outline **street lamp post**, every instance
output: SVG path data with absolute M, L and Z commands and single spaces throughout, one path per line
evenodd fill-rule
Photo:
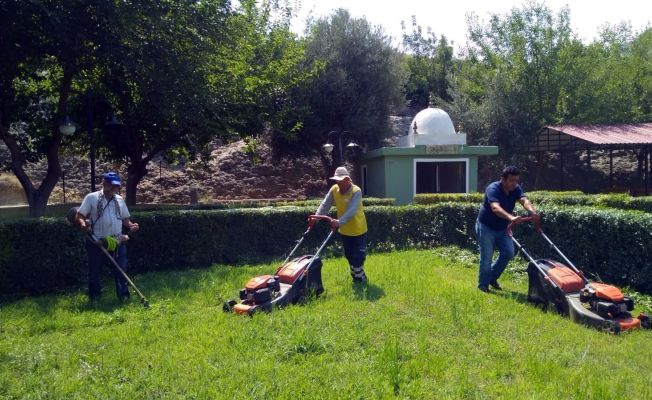
M 91 179 L 91 192 L 96 192 L 95 175 L 95 147 L 93 131 L 93 113 L 92 94 L 88 90 L 85 95 L 86 101 L 87 132 L 89 140 L 90 175 Z
M 351 137 L 353 135 L 348 131 L 344 130 L 340 130 L 336 131 L 334 130 L 329 132 L 327 138 L 327 142 L 322 147 L 325 153 L 331 154 L 335 146 L 331 142 L 331 137 L 335 134 L 337 138 L 339 157 L 337 164 L 339 166 L 343 165 L 344 161 L 344 155 L 342 143 L 342 136 L 347 136 L 350 140 L 345 149 L 349 151 L 357 150 L 361 147 L 353 141 Z
M 93 99 L 91 91 L 87 91 L 84 95 L 86 108 L 87 126 L 87 131 L 89 142 L 90 175 L 91 191 L 92 192 L 96 191 L 95 172 L 95 154 L 94 127 L 93 123 L 94 117 L 93 112 L 93 108 L 96 103 Z M 76 124 L 71 120 L 69 116 L 66 116 L 64 120 L 59 124 L 59 129 L 63 136 L 72 136 L 76 130 Z M 111 119 L 104 124 L 105 127 L 121 127 L 125 125 L 116 118 L 109 103 L 104 100 L 97 100 L 102 101 L 108 105 L 112 116 Z

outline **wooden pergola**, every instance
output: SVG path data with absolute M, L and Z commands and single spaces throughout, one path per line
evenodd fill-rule
M 602 125 L 553 125 L 543 127 L 537 135 L 535 141 L 528 146 L 528 152 L 552 152 L 559 153 L 560 167 L 560 188 L 564 190 L 564 152 L 587 151 L 587 167 L 591 170 L 591 152 L 599 150 L 609 152 L 610 166 L 610 174 L 609 185 L 613 188 L 613 150 L 638 150 L 643 157 L 644 191 L 646 195 L 650 193 L 650 176 L 652 172 L 652 123 L 640 123 L 636 124 Z

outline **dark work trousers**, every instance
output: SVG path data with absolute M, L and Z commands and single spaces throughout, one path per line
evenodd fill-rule
M 356 280 L 362 279 L 366 280 L 366 276 L 363 268 L 366 256 L 366 239 L 367 233 L 359 236 L 353 236 L 341 235 L 345 256 L 349 263 L 351 271 L 351 276 Z
M 101 295 L 101 269 L 103 265 L 110 264 L 110 261 L 101 249 L 89 239 L 86 239 L 85 245 L 87 249 L 89 278 L 88 294 L 90 299 L 97 298 Z M 118 298 L 128 297 L 129 293 L 126 279 L 116 270 L 114 266 L 108 265 L 113 272 L 116 286 L 116 294 Z M 113 255 L 119 266 L 126 272 L 128 268 L 127 251 L 126 244 L 122 243 L 118 247 L 116 254 Z

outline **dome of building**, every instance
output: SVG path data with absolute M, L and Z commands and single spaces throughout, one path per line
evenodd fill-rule
M 424 135 L 447 136 L 456 134 L 454 126 L 450 117 L 446 112 L 438 108 L 427 108 L 417 113 L 411 123 L 408 134 Z

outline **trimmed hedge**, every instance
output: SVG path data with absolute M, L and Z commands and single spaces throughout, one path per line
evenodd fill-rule
M 196 205 L 182 204 L 138 204 L 134 206 L 130 206 L 130 211 L 134 212 L 161 211 L 196 210 L 217 210 L 247 208 L 278 207 L 287 206 L 308 206 L 317 208 L 321 202 L 322 198 L 316 198 L 312 199 L 295 200 L 287 199 L 255 199 L 223 201 L 212 203 L 201 203 Z M 6 207 L 0 208 L 0 219 L 11 219 L 28 217 L 28 206 L 17 206 L 15 207 Z M 80 203 L 67 203 L 63 204 L 52 204 L 47 207 L 45 216 L 50 217 L 55 217 L 64 216 L 72 206 L 80 206 Z M 365 207 L 372 206 L 392 206 L 396 204 L 395 198 L 385 198 L 363 197 L 363 204 Z
M 133 211 L 162 211 L 185 210 L 218 210 L 231 209 L 252 208 L 273 207 L 294 206 L 296 207 L 309 206 L 317 208 L 320 204 L 322 199 L 313 199 L 294 200 L 288 199 L 260 199 L 238 200 L 199 204 L 195 205 L 167 205 L 163 204 L 139 205 L 132 207 Z M 364 207 L 373 206 L 390 206 L 395 205 L 395 198 L 381 198 L 367 197 L 362 199 Z
M 633 197 L 627 194 L 583 194 L 577 191 L 565 192 L 534 191 L 526 193 L 529 199 L 538 206 L 553 205 L 581 206 L 614 208 L 626 210 L 636 210 L 648 212 L 652 212 L 652 196 L 642 197 Z M 484 193 L 470 193 L 466 194 L 419 194 L 415 196 L 414 203 L 423 205 L 447 202 L 473 203 L 480 204 L 483 199 Z
M 313 207 L 317 209 L 323 199 L 319 199 L 305 199 L 301 200 L 279 199 L 255 199 L 226 201 L 211 203 L 202 203 L 194 205 L 182 204 L 140 204 L 130 207 L 130 211 L 135 212 L 149 212 L 203 210 L 225 210 L 272 207 L 285 207 L 289 206 L 298 207 Z M 396 202 L 394 198 L 379 198 L 370 197 L 362 199 L 364 207 L 375 206 L 393 206 Z M 63 215 L 68 211 L 69 206 L 64 211 L 57 214 L 51 214 L 58 216 Z
M 448 202 L 471 203 L 475 203 L 480 204 L 483 200 L 484 193 L 475 192 L 473 193 L 447 193 L 425 194 L 419 194 L 415 195 L 413 202 L 418 205 L 428 205 Z
M 531 200 L 544 203 L 572 205 L 597 205 L 590 195 L 586 195 L 579 191 L 558 192 L 550 191 L 535 191 L 526 193 Z M 414 203 L 423 205 L 447 202 L 477 203 L 481 203 L 484 197 L 484 193 L 478 192 L 472 193 L 440 193 L 418 194 L 414 197 Z M 622 195 L 605 195 L 614 197 L 622 200 Z M 623 207 L 614 207 L 618 209 Z
M 130 274 L 175 268 L 200 267 L 216 263 L 243 263 L 267 261 L 283 257 L 292 247 L 306 227 L 305 217 L 315 211 L 313 207 L 274 207 L 262 209 L 220 210 L 208 211 L 173 211 L 134 213 L 133 219 L 141 224 L 141 231 L 134 235 L 129 244 Z M 589 273 L 597 274 L 607 282 L 630 285 L 640 291 L 652 293 L 652 267 L 647 258 L 648 250 L 652 245 L 652 216 L 640 212 L 605 209 L 546 206 L 541 208 L 545 231 L 576 265 Z M 83 234 L 65 225 L 61 218 L 7 220 L 0 224 L 0 294 L 27 294 L 40 293 L 82 284 L 86 278 L 86 257 L 83 245 Z M 477 204 L 461 203 L 443 203 L 429 206 L 372 206 L 365 209 L 370 229 L 368 240 L 370 252 L 417 247 L 422 248 L 451 244 L 473 249 L 475 245 L 474 225 L 477 214 Z M 534 254 L 559 259 L 542 239 L 533 237 L 533 230 L 519 227 L 515 234 Z M 298 254 L 312 252 L 326 236 L 327 228 L 322 222 L 309 237 Z M 331 246 L 327 247 L 332 254 L 339 246 Z
M 206 211 L 174 211 L 133 213 L 132 219 L 140 223 L 141 229 L 129 242 L 130 273 L 136 273 L 173 268 L 200 267 L 216 263 L 236 263 L 257 262 L 280 258 L 288 252 L 306 228 L 306 217 L 315 211 L 315 207 L 274 207 L 261 209 L 220 210 Z M 47 292 L 59 288 L 78 285 L 86 279 L 86 258 L 82 233 L 65 225 L 62 218 L 7 220 L 0 225 L 0 293 L 8 294 L 15 293 L 26 294 Z M 429 245 L 466 243 L 456 230 L 458 226 L 473 218 L 471 208 L 438 205 L 430 207 L 404 207 L 372 206 L 365 209 L 371 229 L 369 236 L 370 250 L 385 250 L 410 247 L 418 243 Z M 299 253 L 313 251 L 327 234 L 327 225 L 321 222 L 307 239 Z
M 280 200 L 276 202 L 273 206 L 295 206 L 299 207 L 306 206 L 318 208 L 317 207 L 321 204 L 322 198 L 316 199 L 297 200 L 289 201 L 284 201 Z M 363 197 L 362 201 L 365 207 L 374 206 L 391 206 L 395 205 L 396 201 L 394 198 L 385 198 Z

